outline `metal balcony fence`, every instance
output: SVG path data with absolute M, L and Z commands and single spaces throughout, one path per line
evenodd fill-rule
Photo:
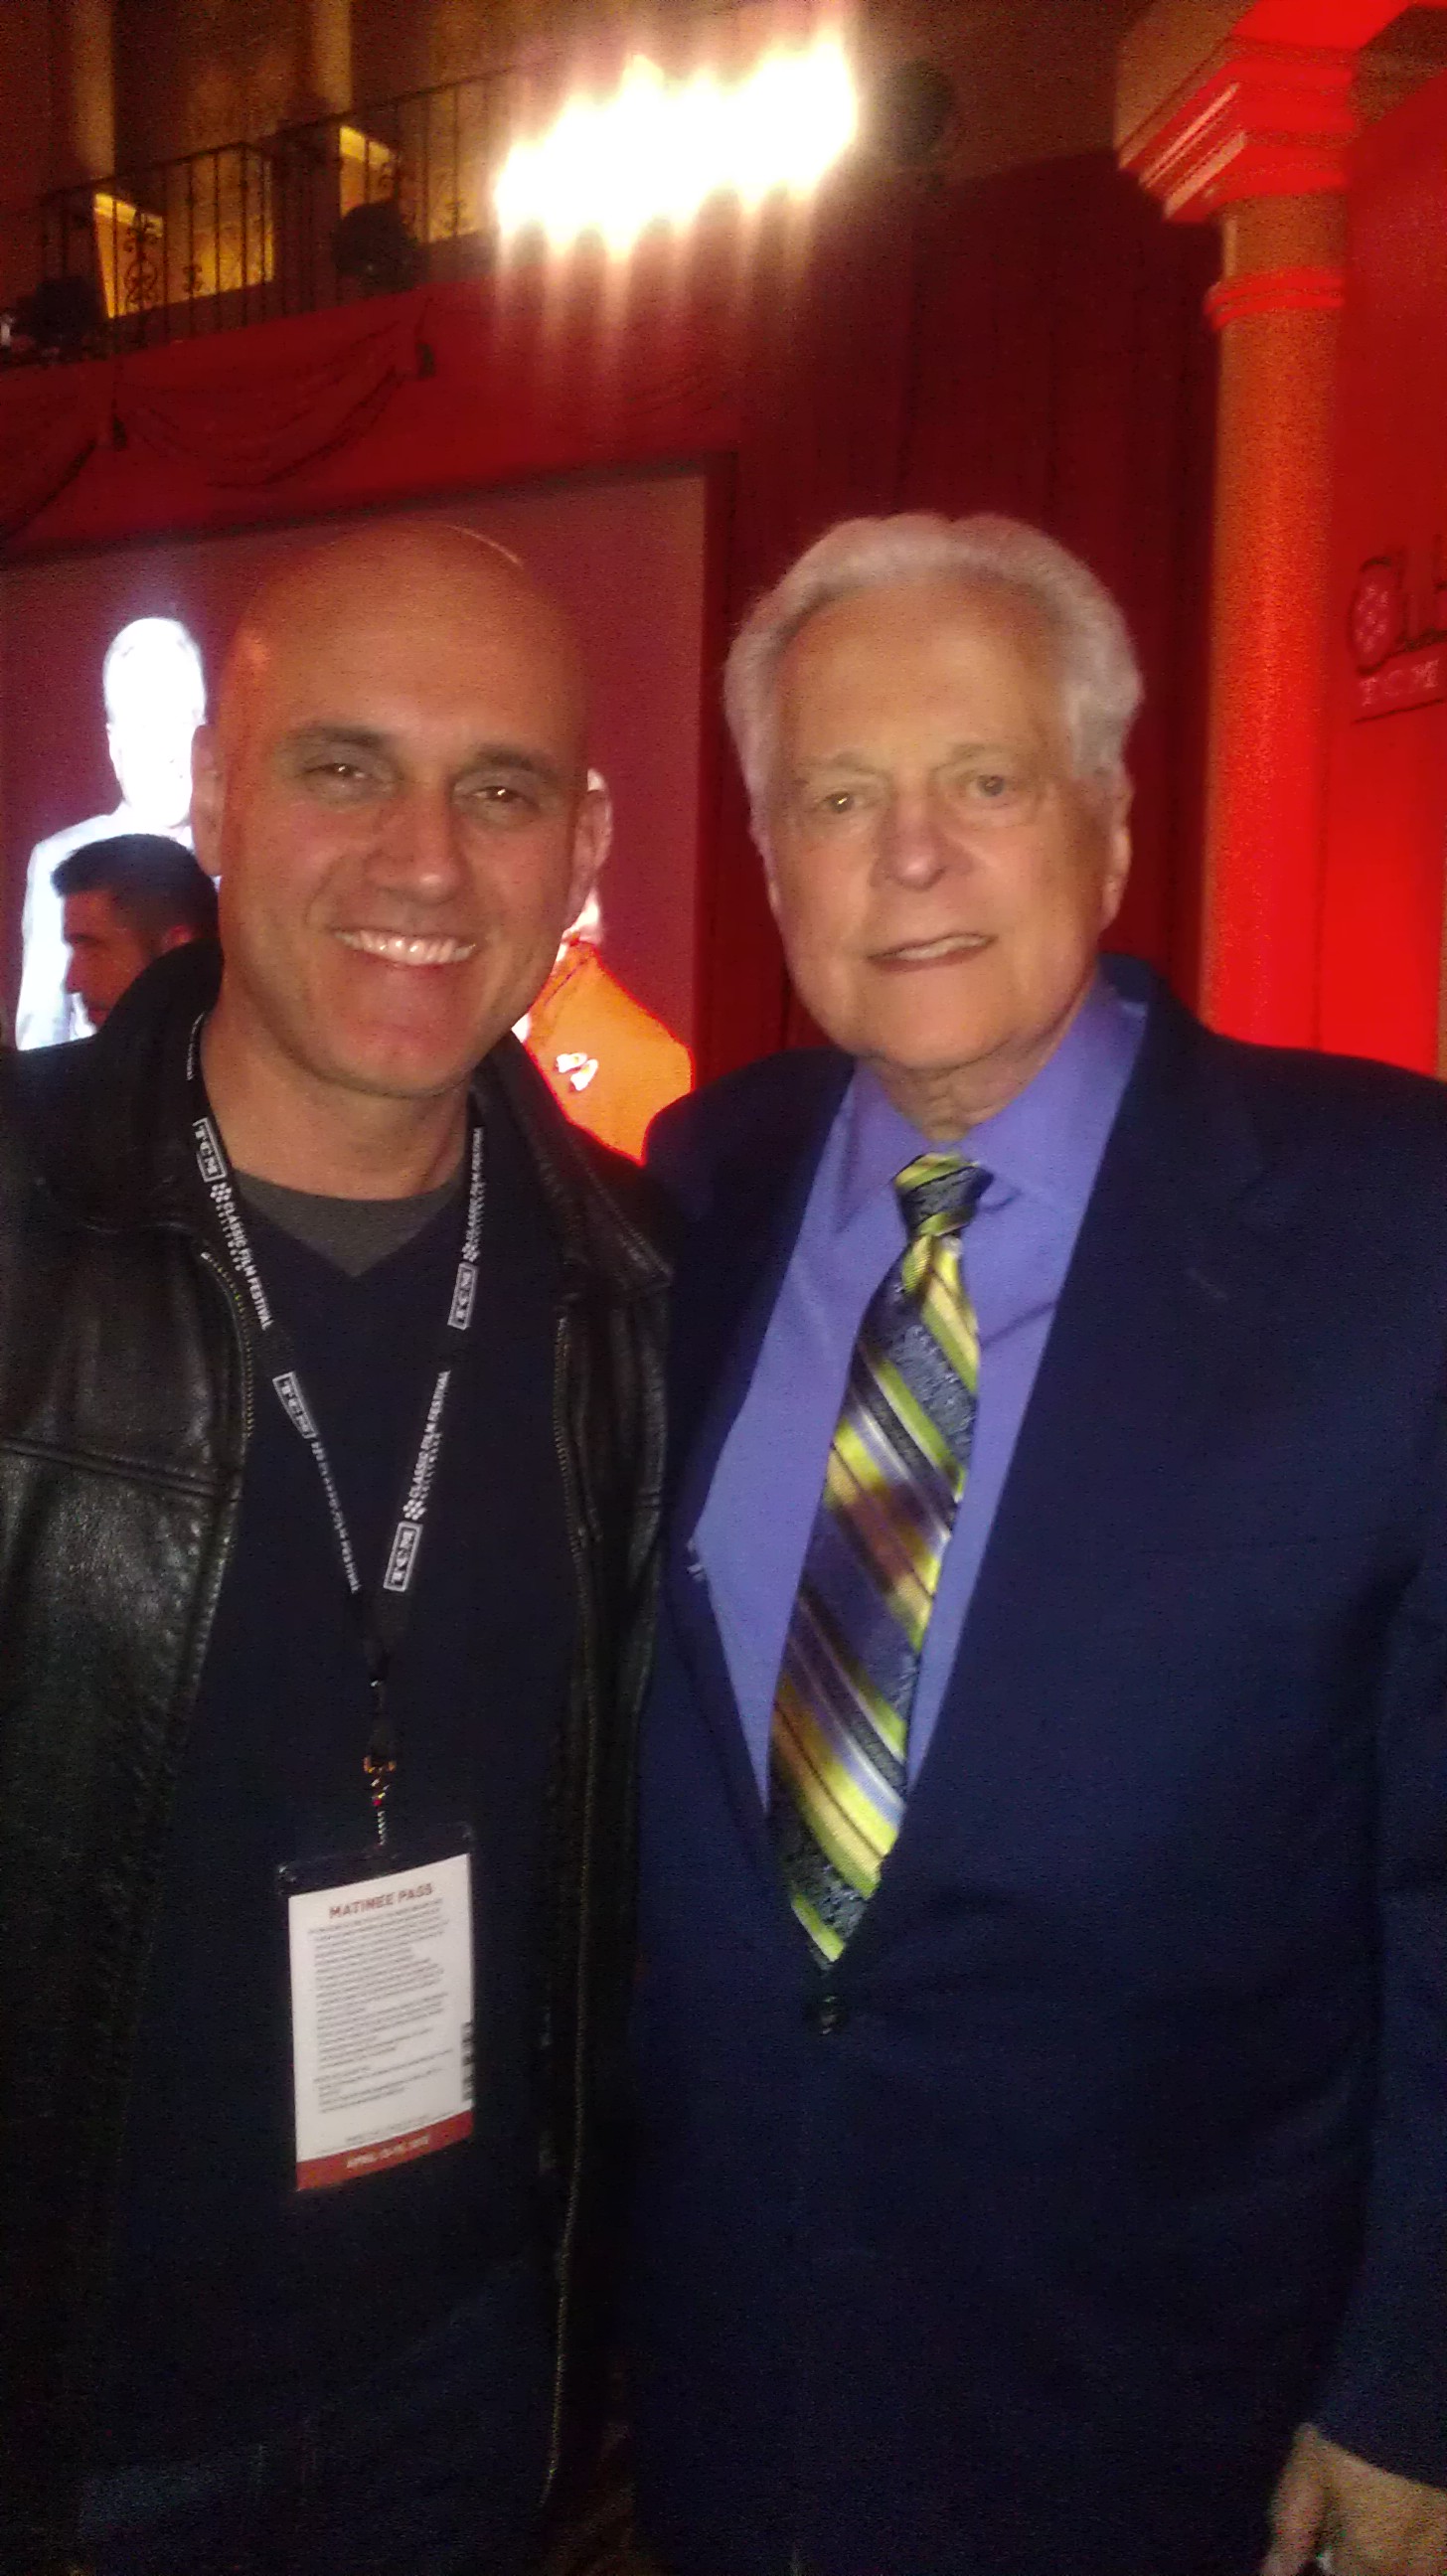
M 54 191 L 41 202 L 40 285 L 10 320 L 9 361 L 104 354 L 235 327 L 475 270 L 486 261 L 492 238 L 491 189 L 516 124 L 513 75 L 499 71 L 174 160 L 130 168 L 98 183 Z

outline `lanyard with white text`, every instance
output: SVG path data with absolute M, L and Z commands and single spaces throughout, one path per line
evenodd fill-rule
M 453 1368 L 470 1329 L 476 1295 L 484 1200 L 482 1128 L 474 1113 L 471 1123 L 468 1200 L 461 1251 L 413 1466 L 406 1477 L 379 1581 L 369 1595 L 362 1583 L 333 1470 L 285 1331 L 267 1298 L 242 1218 L 230 1162 L 211 1113 L 199 1067 L 201 1018 L 192 1030 L 188 1059 L 192 1136 L 198 1170 L 229 1268 L 250 1301 L 260 1360 L 285 1413 L 314 1458 L 324 1493 L 346 1587 L 360 1632 L 368 1673 L 372 1722 L 362 1765 L 380 1847 L 388 1843 L 387 1799 L 398 1764 L 387 1701 L 387 1675 L 410 1612 L 410 1595 L 442 1442 L 443 1420 Z

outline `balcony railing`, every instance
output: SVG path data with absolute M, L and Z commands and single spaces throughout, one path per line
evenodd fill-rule
M 514 129 L 513 75 L 498 73 L 442 86 L 247 142 L 121 172 L 102 182 L 55 191 L 41 202 L 40 288 L 18 307 L 6 356 L 15 360 L 107 354 L 327 307 L 359 296 L 470 273 L 486 262 L 493 236 L 491 189 Z

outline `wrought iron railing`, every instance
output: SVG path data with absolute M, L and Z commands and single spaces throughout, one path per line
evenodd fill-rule
M 41 202 L 40 287 L 17 307 L 5 354 L 15 359 L 102 354 L 230 328 L 470 271 L 484 264 L 493 238 L 491 189 L 516 125 L 515 75 L 499 72 L 423 91 L 242 143 L 121 172 L 102 182 L 55 191 Z

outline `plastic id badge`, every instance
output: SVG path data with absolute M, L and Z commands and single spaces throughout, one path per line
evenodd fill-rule
M 359 1856 L 279 1872 L 287 1936 L 297 2192 L 332 2189 L 466 2141 L 473 2129 L 473 2016 L 472 1857 L 465 1832 L 433 1846 L 437 1854 L 405 1865 L 389 1851 L 385 1871 Z

